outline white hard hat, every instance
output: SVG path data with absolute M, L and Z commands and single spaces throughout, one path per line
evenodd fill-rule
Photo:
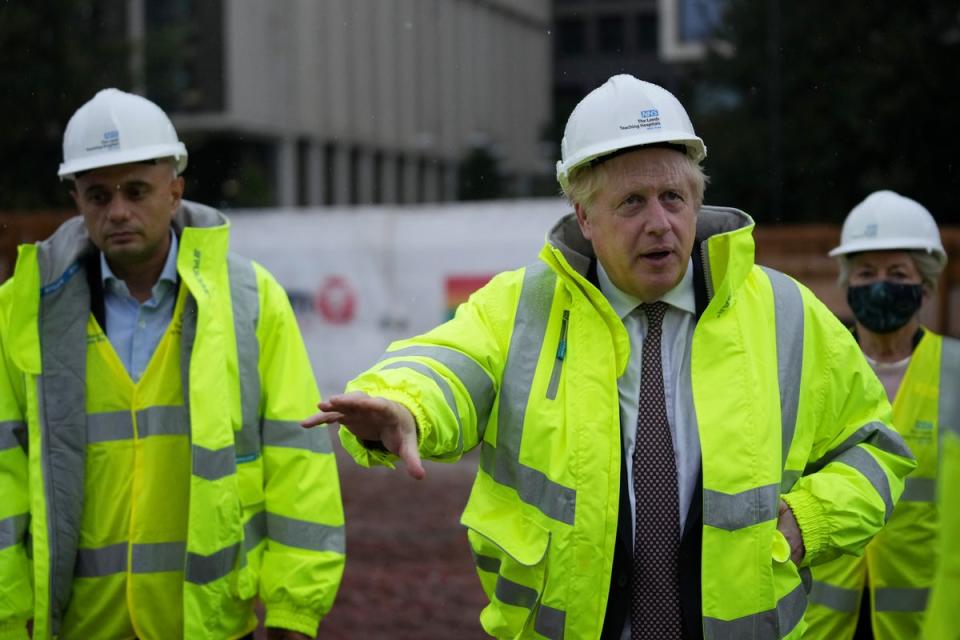
M 183 172 L 187 164 L 187 151 L 166 114 L 156 104 L 140 96 L 109 88 L 100 91 L 73 114 L 65 130 L 63 142 L 63 160 L 57 172 L 61 179 L 74 177 L 76 173 L 96 168 L 169 157 L 175 158 L 177 173 Z
M 942 265 L 946 263 L 947 258 L 936 222 L 928 210 L 916 201 L 888 190 L 882 190 L 873 193 L 852 209 L 843 224 L 840 245 L 829 252 L 830 257 L 853 253 L 878 250 L 922 250 L 936 255 Z
M 557 178 L 562 187 L 566 190 L 569 176 L 574 169 L 600 157 L 622 149 L 659 143 L 671 143 L 685 146 L 688 155 L 699 163 L 706 157 L 706 148 L 701 138 L 696 135 L 685 109 L 671 93 L 657 85 L 640 80 L 628 74 L 620 74 L 612 77 L 581 100 L 568 118 L 561 146 L 561 159 L 557 164 Z

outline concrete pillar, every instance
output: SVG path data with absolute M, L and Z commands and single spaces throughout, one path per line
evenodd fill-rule
M 416 203 L 421 201 L 418 191 L 418 158 L 411 156 L 403 156 L 403 184 L 404 204 Z
M 276 195 L 276 204 L 281 207 L 295 207 L 297 203 L 297 146 L 295 138 L 287 136 L 279 139 L 275 145 L 276 153 L 275 173 Z
M 350 203 L 350 186 L 353 176 L 351 176 L 350 157 L 349 148 L 345 145 L 339 144 L 335 147 L 334 154 L 334 179 L 335 183 L 332 187 L 334 191 L 334 196 L 333 201 L 335 205 L 345 205 Z
M 440 189 L 441 185 L 440 174 L 440 165 L 436 162 L 431 160 L 426 162 L 424 166 L 425 173 L 424 178 L 424 195 L 423 200 L 426 202 L 437 202 L 440 198 Z
M 357 181 L 357 204 L 371 204 L 374 200 L 374 158 L 372 153 L 365 149 L 358 149 L 357 175 L 353 178 Z
M 394 154 L 388 153 L 384 153 L 382 157 L 381 182 L 381 186 L 382 202 L 386 204 L 394 204 L 399 202 L 398 184 L 397 177 L 397 158 Z
M 442 175 L 443 192 L 440 198 L 444 201 L 453 201 L 457 200 L 458 182 L 458 169 L 456 161 L 446 161 L 441 165 L 443 174 Z

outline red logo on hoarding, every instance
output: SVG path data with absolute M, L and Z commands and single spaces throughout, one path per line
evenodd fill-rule
M 356 299 L 356 294 L 345 278 L 338 276 L 328 276 L 321 285 L 317 292 L 314 303 L 316 311 L 323 319 L 332 324 L 346 324 L 352 321 L 355 315 Z

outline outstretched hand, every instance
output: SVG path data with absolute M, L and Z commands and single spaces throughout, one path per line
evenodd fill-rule
M 323 424 L 339 423 L 361 440 L 380 442 L 390 452 L 401 458 L 405 465 L 408 473 L 416 479 L 422 479 L 425 475 L 418 449 L 416 420 L 408 409 L 395 401 L 380 397 L 373 397 L 361 392 L 352 392 L 346 394 L 334 395 L 317 405 L 320 411 L 302 422 L 302 427 L 311 427 Z

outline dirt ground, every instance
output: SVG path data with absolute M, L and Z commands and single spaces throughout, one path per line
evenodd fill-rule
M 472 454 L 455 465 L 427 463 L 427 477 L 421 481 L 412 480 L 402 469 L 365 469 L 358 466 L 343 453 L 335 437 L 347 526 L 347 559 L 343 582 L 332 611 L 320 625 L 318 637 L 325 640 L 368 639 L 412 640 L 453 638 L 466 640 L 487 638 L 477 619 L 486 601 L 475 572 L 464 529 L 458 522 L 477 468 L 477 456 Z

